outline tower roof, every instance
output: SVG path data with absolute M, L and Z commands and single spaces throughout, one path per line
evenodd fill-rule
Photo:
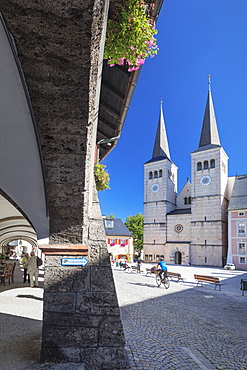
M 158 125 L 156 133 L 155 141 L 153 150 L 152 159 L 154 159 L 158 157 L 162 157 L 162 159 L 166 159 L 164 158 L 170 159 L 170 155 L 167 137 L 163 112 L 162 106 L 162 102 L 161 100 L 160 109 L 160 113 Z
M 221 146 L 219 137 L 214 108 L 211 91 L 210 86 L 210 78 L 209 80 L 209 84 L 207 101 L 204 116 L 202 128 L 199 145 L 199 148 L 206 146 L 206 145 Z

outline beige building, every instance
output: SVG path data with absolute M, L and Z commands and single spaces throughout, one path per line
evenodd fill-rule
M 226 262 L 227 250 L 227 210 L 230 197 L 230 190 L 228 174 L 228 157 L 220 143 L 209 81 L 209 88 L 199 146 L 196 150 L 191 153 L 191 184 L 188 179 L 181 191 L 177 196 L 177 166 L 171 161 L 163 113 L 161 104 L 160 114 L 153 152 L 152 159 L 144 164 L 144 244 L 143 257 L 145 261 L 156 262 L 161 255 L 167 263 L 173 264 L 222 266 Z

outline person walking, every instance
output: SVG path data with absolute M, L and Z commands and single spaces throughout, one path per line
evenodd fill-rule
M 30 278 L 28 273 L 27 272 L 27 263 L 29 259 L 29 255 L 30 254 L 26 253 L 25 254 L 21 261 L 23 266 L 24 271 L 23 282 L 23 283 L 27 283 L 26 282 L 28 276 L 28 283 L 30 283 Z
M 36 257 L 34 252 L 32 251 L 30 255 L 30 257 L 27 263 L 27 272 L 29 273 L 30 279 L 30 287 L 38 287 L 38 279 L 39 269 L 37 263 L 37 257 Z

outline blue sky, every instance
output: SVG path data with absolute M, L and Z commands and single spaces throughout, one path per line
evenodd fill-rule
M 143 211 L 143 163 L 151 159 L 159 115 L 160 97 L 163 94 L 163 108 L 170 151 L 172 161 L 178 166 L 178 192 L 183 186 L 187 177 L 191 178 L 190 153 L 198 148 L 208 88 L 208 74 L 211 74 L 211 88 L 221 144 L 229 157 L 229 177 L 247 173 L 247 0 L 165 0 L 157 23 L 159 52 L 153 59 L 147 59 L 143 67 L 134 93 L 121 136 L 116 147 L 102 162 L 106 165 L 111 178 L 110 185 L 111 189 L 99 193 L 101 210 L 103 215 L 113 214 L 124 221 L 129 216 Z

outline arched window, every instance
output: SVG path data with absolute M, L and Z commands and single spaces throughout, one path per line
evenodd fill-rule
M 188 204 L 191 204 L 191 197 L 189 197 L 188 200 Z
M 197 171 L 202 170 L 202 164 L 203 163 L 199 162 L 197 164 Z
M 159 177 L 162 177 L 162 170 L 159 170 Z
M 186 196 L 184 199 L 184 205 L 185 205 L 189 204 L 186 202 L 188 202 L 188 198 Z
M 152 179 L 153 177 L 153 173 L 151 172 L 149 172 L 149 179 Z
M 215 168 L 215 159 L 211 159 L 210 162 L 210 168 Z
M 154 178 L 157 178 L 158 176 L 158 172 L 156 171 L 154 171 Z
M 209 164 L 208 161 L 204 161 L 204 169 L 208 169 L 209 168 Z

